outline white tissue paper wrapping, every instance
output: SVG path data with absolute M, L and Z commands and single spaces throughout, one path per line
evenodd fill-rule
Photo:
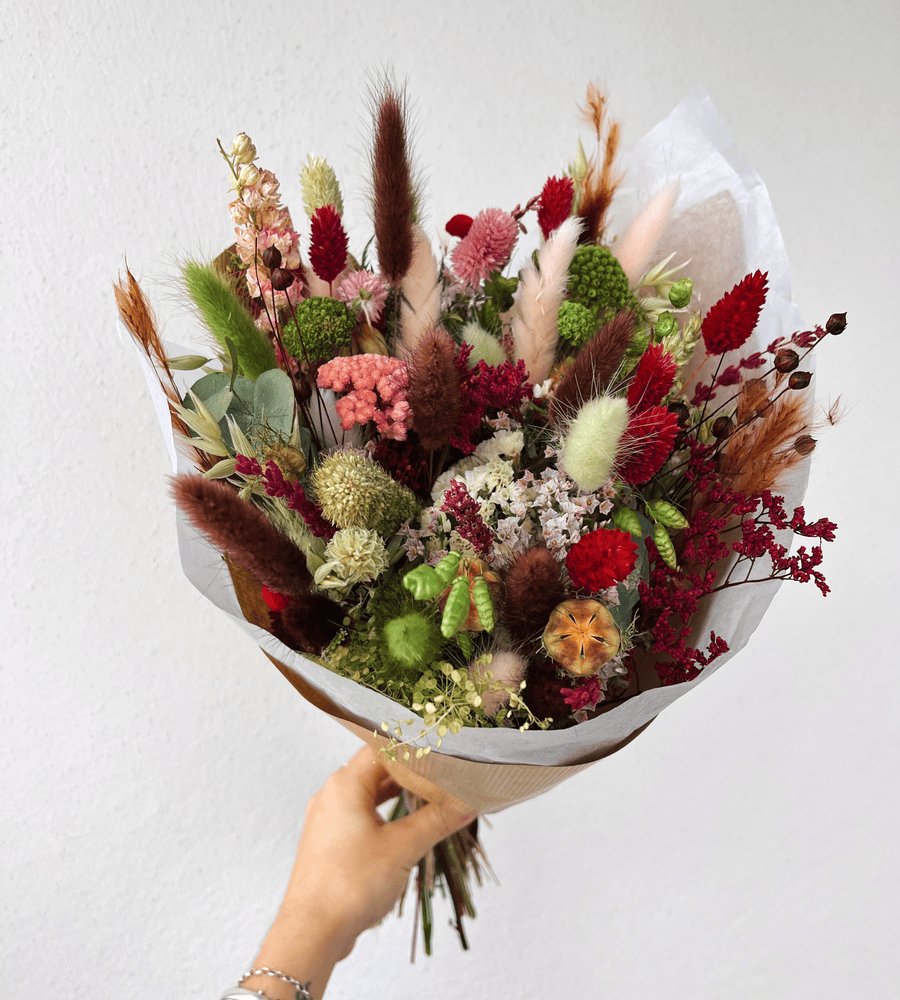
M 643 203 L 668 183 L 677 179 L 680 186 L 671 221 L 661 240 L 657 258 L 676 252 L 673 264 L 691 259 L 684 272 L 694 280 L 696 291 L 692 305 L 706 310 L 749 271 L 768 271 L 769 291 L 754 338 L 744 348 L 748 352 L 804 328 L 797 309 L 791 300 L 789 263 L 764 183 L 742 157 L 706 95 L 695 91 L 641 141 L 624 162 L 626 177 L 614 207 L 611 232 L 621 232 Z M 589 760 L 651 721 L 659 712 L 710 676 L 746 645 L 780 585 L 776 580 L 724 591 L 704 600 L 705 610 L 695 618 L 692 644 L 705 649 L 712 628 L 731 648 L 692 681 L 645 691 L 597 718 L 560 731 L 467 728 L 443 737 L 439 755 L 495 764 L 569 765 Z M 380 730 L 382 721 L 401 726 L 403 740 L 414 739 L 425 727 L 419 718 L 410 726 L 411 710 L 304 657 L 243 618 L 228 570 L 219 552 L 179 513 L 177 531 L 183 570 L 197 589 L 225 613 L 261 647 L 370 730 Z M 175 447 L 164 394 L 147 358 L 139 353 L 175 472 L 197 471 Z M 803 500 L 808 474 L 808 461 L 799 466 L 790 482 L 778 484 L 789 511 Z M 193 376 L 175 373 L 186 389 Z M 188 353 L 175 347 L 170 354 Z

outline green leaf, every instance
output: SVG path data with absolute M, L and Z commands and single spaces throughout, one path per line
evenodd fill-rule
M 288 375 L 279 369 L 272 369 L 261 374 L 255 383 L 252 402 L 254 419 L 257 424 L 264 424 L 285 438 L 290 436 L 294 420 L 295 397 L 292 383 Z

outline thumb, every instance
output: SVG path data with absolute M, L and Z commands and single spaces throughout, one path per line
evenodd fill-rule
M 466 814 L 460 813 L 450 807 L 434 803 L 429 803 L 411 814 L 393 822 L 382 828 L 384 832 L 390 835 L 400 861 L 407 869 L 413 866 L 437 843 L 471 823 L 476 815 L 475 811 Z

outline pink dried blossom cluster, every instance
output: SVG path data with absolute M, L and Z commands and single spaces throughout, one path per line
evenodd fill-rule
M 246 281 L 251 298 L 261 298 L 269 308 L 282 308 L 290 301 L 293 305 L 302 297 L 303 283 L 296 280 L 287 291 L 273 290 L 269 269 L 263 266 L 262 252 L 273 245 L 282 253 L 282 266 L 285 270 L 300 272 L 299 238 L 293 227 L 289 211 L 281 205 L 279 183 L 272 171 L 260 170 L 251 164 L 242 170 L 237 183 L 238 197 L 228 205 L 235 224 L 236 246 L 238 255 L 245 266 Z
M 373 325 L 380 320 L 388 294 L 388 287 L 378 276 L 366 269 L 360 269 L 350 274 L 341 282 L 336 291 L 336 297 L 357 313 L 357 320 L 362 316 L 368 325 Z
M 496 208 L 481 211 L 475 218 L 467 233 L 454 250 L 451 258 L 454 271 L 459 279 L 467 284 L 476 285 L 501 268 L 509 261 L 519 233 L 519 225 L 511 214 Z
M 350 391 L 335 404 L 344 430 L 349 430 L 356 424 L 365 424 L 373 420 L 380 434 L 394 440 L 405 440 L 411 421 L 411 411 L 407 396 L 408 374 L 406 364 L 398 359 L 380 355 L 365 354 L 337 358 L 319 367 L 316 384 L 321 388 L 329 388 L 337 392 Z

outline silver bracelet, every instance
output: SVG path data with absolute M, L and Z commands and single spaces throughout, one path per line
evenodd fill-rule
M 250 977 L 260 975 L 271 976 L 291 985 L 295 991 L 295 1000 L 312 1000 L 309 990 L 310 982 L 304 985 L 294 978 L 282 972 L 264 967 L 251 969 L 242 975 L 238 983 L 238 994 L 225 995 L 221 1000 L 231 1000 L 235 997 L 254 995 L 268 999 L 267 995 L 262 991 L 251 991 L 243 989 L 243 983 Z

